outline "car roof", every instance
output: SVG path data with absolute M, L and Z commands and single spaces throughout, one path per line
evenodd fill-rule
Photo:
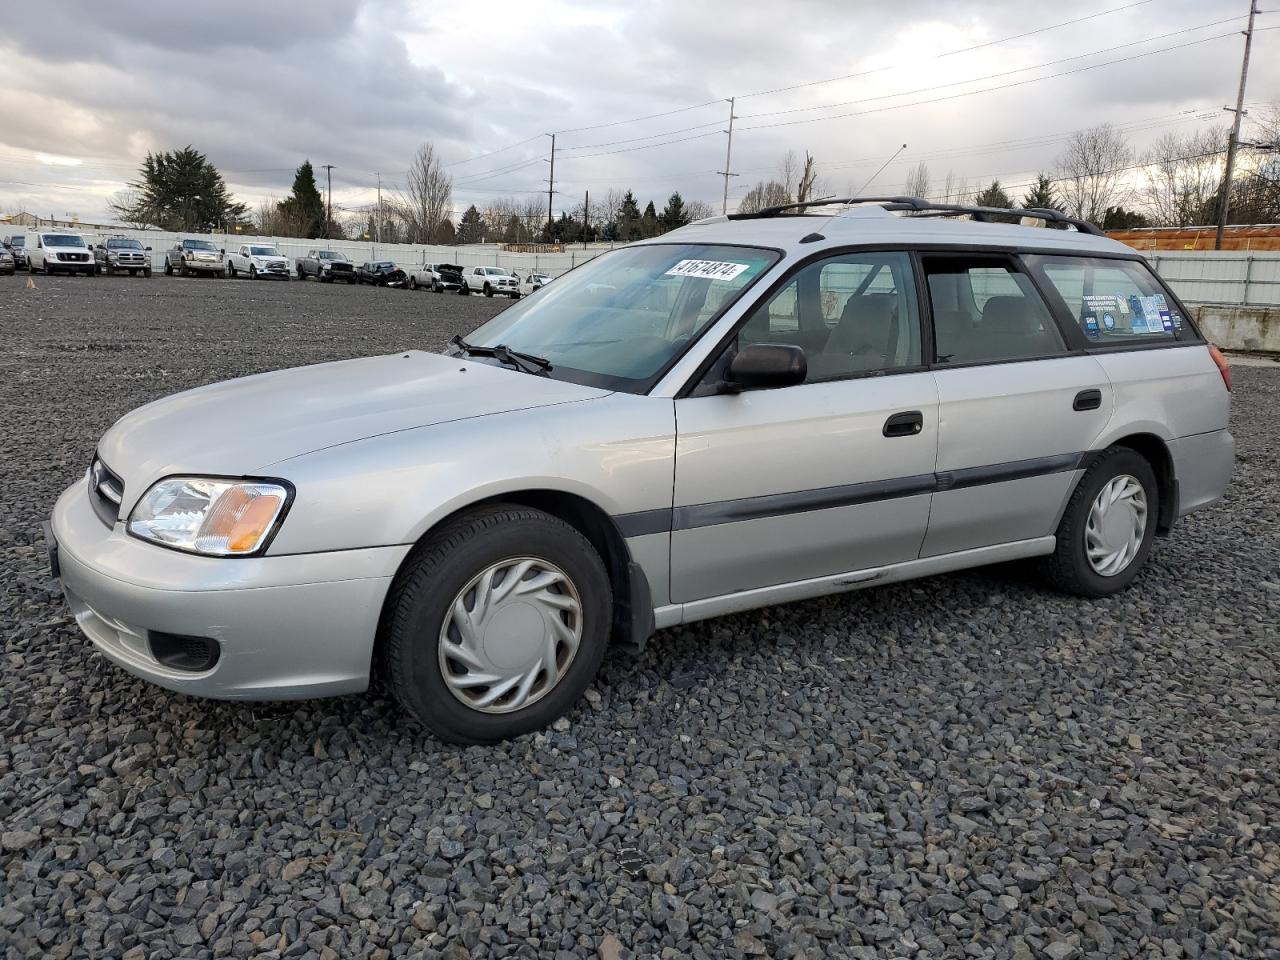
M 1068 229 L 1058 229 L 933 216 L 900 216 L 879 206 L 858 206 L 831 213 L 732 219 L 722 216 L 705 219 L 640 243 L 647 244 L 675 242 L 748 245 L 778 248 L 789 254 L 853 245 L 889 245 L 922 246 L 939 244 L 980 247 L 988 246 L 1061 250 L 1065 252 L 1125 254 L 1135 253 L 1130 247 L 1106 237 Z M 803 241 L 816 233 L 820 239 Z

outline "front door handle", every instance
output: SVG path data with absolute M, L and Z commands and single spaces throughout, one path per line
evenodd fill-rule
M 1101 408 L 1102 398 L 1101 390 L 1097 389 L 1088 389 L 1079 392 L 1075 397 L 1073 403 L 1073 410 L 1078 411 L 1082 411 L 1095 410 Z
M 907 411 L 891 415 L 885 422 L 883 429 L 883 435 L 888 438 L 913 436 L 918 434 L 922 431 L 924 422 L 922 413 L 918 411 Z

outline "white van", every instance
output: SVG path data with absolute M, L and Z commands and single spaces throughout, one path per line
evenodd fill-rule
M 28 271 L 33 274 L 42 271 L 48 274 L 63 272 L 70 274 L 81 273 L 92 277 L 96 272 L 95 260 L 91 249 L 82 236 L 76 234 L 56 232 L 44 232 L 27 236 Z

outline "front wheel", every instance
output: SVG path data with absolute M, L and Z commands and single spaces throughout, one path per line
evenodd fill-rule
M 459 289 L 459 295 L 464 296 L 470 295 L 470 289 L 468 285 L 464 282 Z
M 492 289 L 490 285 L 486 283 L 483 288 L 483 292 L 485 296 L 491 298 L 494 294 Z
M 170 261 L 166 258 L 164 266 L 164 272 L 165 276 L 173 276 L 173 269 Z
M 249 278 L 252 280 L 258 280 L 258 274 L 255 266 L 251 265 L 249 273 Z
M 393 585 L 380 644 L 382 666 L 391 689 L 404 708 L 443 740 L 469 744 L 492 743 L 543 728 L 570 709 L 594 678 L 607 645 L 612 601 L 609 580 L 600 556 L 582 534 L 565 522 L 540 511 L 513 505 L 499 505 L 463 515 L 447 524 L 417 549 Z
M 1120 446 L 1103 451 L 1082 476 L 1069 501 L 1057 531 L 1055 552 L 1046 559 L 1046 574 L 1053 585 L 1066 592 L 1094 598 L 1112 595 L 1127 587 L 1138 575 L 1150 552 L 1159 513 L 1159 493 L 1155 475 L 1148 461 L 1135 451 Z
M 142 274 L 145 278 L 152 278 L 152 268 L 147 267 L 143 269 Z
M 297 280 L 305 280 L 306 276 L 301 265 L 297 265 L 296 270 Z
M 408 289 L 416 291 L 418 287 L 416 276 L 410 275 L 408 282 Z

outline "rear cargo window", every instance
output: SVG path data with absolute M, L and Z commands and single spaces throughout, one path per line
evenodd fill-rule
M 1158 343 L 1190 338 L 1192 334 L 1186 320 L 1149 269 L 1141 262 L 1100 258 L 1042 257 L 1038 262 L 1052 287 L 1062 299 L 1069 313 L 1089 343 L 1097 345 Z

